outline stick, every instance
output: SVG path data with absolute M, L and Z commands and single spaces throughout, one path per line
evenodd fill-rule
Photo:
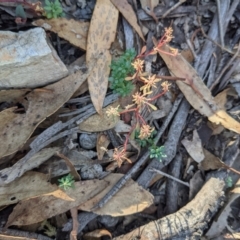
M 182 181 L 168 174 L 154 168 L 150 168 L 149 170 L 150 172 L 154 172 L 160 174 L 173 180 L 184 185 L 188 187 L 190 187 L 189 183 Z

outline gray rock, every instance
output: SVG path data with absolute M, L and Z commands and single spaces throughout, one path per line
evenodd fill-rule
M 79 140 L 79 144 L 80 144 L 82 148 L 90 150 L 91 149 L 95 148 L 96 146 L 97 138 L 97 134 L 95 133 L 88 134 L 84 133 L 80 135 Z
M 83 180 L 87 180 L 99 178 L 102 175 L 103 171 L 102 166 L 99 164 L 95 164 L 92 166 L 87 166 L 82 168 L 80 172 L 80 175 Z
M 102 215 L 104 216 L 99 216 L 98 219 L 98 221 L 102 224 L 107 228 L 115 227 L 117 224 L 119 220 L 119 217 L 114 217 L 107 215 Z

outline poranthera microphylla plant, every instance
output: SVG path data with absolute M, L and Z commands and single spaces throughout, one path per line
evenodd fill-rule
M 154 40 L 155 47 L 147 53 L 144 47 L 142 51 L 136 58 L 133 63 L 131 63 L 135 71 L 133 75 L 124 79 L 127 81 L 141 82 L 142 86 L 140 87 L 140 91 L 133 94 L 132 99 L 133 104 L 126 106 L 124 110 L 119 109 L 119 105 L 115 108 L 112 107 L 105 113 L 109 116 L 119 116 L 122 114 L 131 112 L 131 113 L 135 114 L 136 122 L 132 127 L 127 136 L 122 148 L 115 148 L 113 154 L 113 158 L 117 163 L 119 168 L 125 160 L 131 163 L 130 159 L 127 158 L 126 151 L 128 142 L 132 132 L 136 129 L 138 132 L 138 139 L 142 140 L 149 139 L 152 135 L 154 128 L 148 125 L 145 121 L 141 115 L 141 110 L 145 107 L 147 107 L 157 111 L 157 109 L 151 102 L 160 97 L 164 95 L 169 89 L 170 84 L 164 80 L 161 85 L 162 89 L 162 92 L 152 97 L 148 97 L 152 93 L 152 89 L 157 87 L 156 83 L 163 80 L 155 75 L 149 75 L 143 71 L 144 60 L 140 60 L 145 56 L 155 54 L 159 52 L 167 54 L 172 56 L 176 56 L 178 52 L 177 49 L 171 49 L 172 53 L 165 52 L 160 49 L 165 44 L 171 41 L 173 37 L 172 34 L 173 31 L 171 27 L 165 29 L 165 33 L 158 43 Z M 151 158 L 154 157 L 161 158 L 165 156 L 163 152 L 164 148 L 162 147 L 158 147 L 153 144 L 150 146 L 151 154 Z

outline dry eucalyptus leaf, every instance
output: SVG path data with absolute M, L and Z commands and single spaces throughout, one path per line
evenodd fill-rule
M 83 122 L 79 124 L 79 129 L 83 131 L 92 132 L 98 132 L 107 130 L 115 127 L 115 126 L 119 120 L 119 116 L 107 116 L 106 111 L 110 109 L 109 108 L 113 107 L 117 107 L 118 103 L 119 102 L 115 102 L 115 103 L 109 105 L 105 108 L 102 111 L 102 115 L 96 114 L 93 115 Z
M 22 102 L 25 108 L 25 113 L 20 114 L 18 113 L 14 113 L 12 109 L 7 109 L 1 112 L 0 113 L 0 139 L 1 143 L 0 148 L 0 158 L 11 154 L 19 150 L 31 135 L 38 125 L 49 116 L 58 110 L 66 101 L 70 99 L 74 92 L 78 89 L 88 76 L 88 73 L 77 72 L 61 80 L 56 83 L 52 84 L 40 89 L 37 89 L 25 95 L 25 102 Z
M 0 93 L 0 103 L 3 102 L 10 102 L 14 103 L 28 92 L 32 90 L 29 89 L 12 89 L 8 90 L 1 90 Z
M 89 26 L 89 22 L 85 22 L 77 21 L 73 19 L 60 18 L 54 19 L 55 18 L 51 19 L 40 19 L 33 22 L 33 25 L 41 27 L 43 27 L 45 30 L 54 32 L 54 33 L 58 34 L 58 36 L 68 41 L 75 46 L 80 48 L 84 50 L 86 50 L 87 35 L 88 33 Z
M 227 114 L 224 109 L 218 106 L 215 100 L 212 96 L 210 91 L 199 76 L 193 67 L 179 54 L 176 56 L 172 56 L 168 54 L 164 53 L 159 53 L 165 62 L 171 74 L 177 77 L 185 79 L 185 82 L 192 83 L 195 89 L 190 86 L 182 81 L 177 81 L 178 86 L 185 96 L 188 101 L 192 106 L 192 107 L 198 111 L 202 114 L 208 117 L 209 121 L 213 122 L 217 124 L 222 124 L 224 127 L 237 133 L 240 133 L 240 123 Z M 172 53 L 171 48 L 166 44 L 161 47 L 160 49 L 168 53 Z
M 16 225 L 19 226 L 23 225 L 27 225 L 39 222 L 51 217 L 65 212 L 75 207 L 76 207 L 92 198 L 108 186 L 108 182 L 105 180 L 87 180 L 89 181 L 76 182 L 73 189 L 66 190 L 66 194 L 75 201 L 66 201 L 62 199 L 55 197 L 51 195 L 44 195 L 22 201 L 16 205 L 9 217 L 6 226 L 8 227 L 12 225 Z
M 190 141 L 186 138 L 181 141 L 181 142 L 184 146 L 189 154 L 195 161 L 199 163 L 200 162 L 204 159 L 204 155 L 202 147 L 201 139 L 200 139 L 198 134 L 196 130 L 194 130 L 193 133 L 193 137 L 191 141 Z
M 21 161 L 16 163 L 11 167 L 5 168 L 0 171 L 0 176 L 5 176 L 4 180 L 4 184 L 2 181 L 0 184 L 0 186 L 4 186 L 6 183 L 10 183 L 11 182 L 20 176 L 24 175 L 22 174 L 24 173 L 35 168 L 39 167 L 42 163 L 46 161 L 56 153 L 56 151 L 60 151 L 60 148 L 58 147 L 55 147 L 51 148 L 45 148 L 40 151 L 30 158 L 28 162 L 23 165 L 21 162 Z M 21 169 L 20 171 L 18 170 Z
M 101 208 L 93 211 L 94 213 L 102 215 L 110 215 L 114 217 L 119 216 L 123 216 L 133 214 L 141 211 L 153 204 L 153 196 L 147 191 L 140 186 L 135 182 L 133 180 L 129 180 L 124 186 L 124 187 L 117 192 L 109 201 L 106 205 Z M 104 178 L 107 182 L 108 180 L 109 184 L 106 188 L 93 198 L 79 206 L 79 209 L 86 211 L 90 211 L 97 202 L 105 196 L 120 179 L 124 175 L 120 174 L 114 174 L 113 173 Z
M 89 29 L 87 41 L 87 48 L 86 57 L 87 65 L 92 64 L 92 61 L 97 58 L 101 55 L 101 59 L 94 67 L 91 73 L 88 78 L 88 83 L 91 99 L 96 110 L 100 115 L 102 112 L 102 107 L 108 86 L 108 77 L 110 72 L 111 56 L 109 50 L 111 45 L 115 38 L 118 19 L 118 11 L 115 7 L 110 0 L 97 0 L 92 17 Z
M 159 4 L 159 0 L 140 0 L 142 8 L 145 9 L 147 7 L 151 9 L 153 9 Z
M 51 192 L 57 189 L 58 189 L 58 187 L 48 182 L 48 178 L 47 175 L 41 173 L 29 171 L 20 178 L 4 186 L 0 187 L 0 206 L 8 205 L 16 203 L 21 200 L 29 198 L 43 194 Z
M 133 11 L 132 7 L 128 2 L 127 0 L 120 0 L 122 1 L 116 0 L 111 0 L 111 1 L 121 13 L 125 18 L 138 34 L 142 39 L 144 42 L 145 40 L 143 34 L 140 27 L 137 22 L 137 19 L 135 11 Z

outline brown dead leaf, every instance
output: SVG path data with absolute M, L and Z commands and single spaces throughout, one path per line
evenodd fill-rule
M 118 11 L 111 2 L 110 0 L 98 0 L 95 6 L 91 21 L 87 41 L 87 50 L 86 57 L 87 65 L 92 64 L 92 61 L 97 58 L 101 55 L 100 61 L 96 64 L 88 78 L 88 84 L 92 102 L 97 112 L 100 114 L 102 113 L 102 107 L 105 96 L 108 86 L 108 77 L 110 72 L 111 56 L 109 50 L 113 41 L 114 41 L 116 32 L 118 17 Z
M 59 18 L 55 19 L 40 19 L 33 22 L 33 25 L 41 27 L 48 31 L 51 31 L 55 33 L 60 37 L 68 41 L 75 46 L 80 48 L 84 50 L 86 50 L 87 35 L 88 33 L 89 26 L 89 22 L 85 22 L 77 21 L 73 19 Z
M 155 8 L 159 3 L 159 0 L 140 0 L 142 8 L 145 9 L 147 7 L 151 9 Z
M 122 1 L 116 0 L 111 0 L 111 1 L 115 6 L 121 13 L 125 18 L 138 34 L 142 39 L 144 42 L 145 40 L 145 39 L 142 32 L 140 27 L 139 26 L 137 22 L 137 19 L 135 11 L 133 11 L 132 7 L 128 2 L 127 0 L 120 0 Z
M 39 222 L 51 217 L 65 212 L 75 207 L 76 207 L 92 198 L 108 186 L 108 182 L 105 180 L 87 180 L 89 181 L 77 182 L 74 185 L 74 189 L 65 190 L 66 194 L 59 189 L 61 192 L 68 195 L 70 198 L 76 201 L 66 201 L 51 195 L 44 195 L 22 201 L 16 205 L 13 211 L 10 215 L 7 222 L 6 227 L 13 225 L 21 226 L 22 225 L 27 225 Z
M 13 182 L 4 186 L 0 187 L 0 206 L 8 205 L 16 203 L 21 200 L 29 198 L 43 194 L 55 191 L 58 187 L 48 182 L 48 178 L 47 175 L 41 173 L 29 171 L 20 178 Z
M 184 146 L 189 154 L 195 161 L 199 163 L 200 162 L 204 159 L 204 155 L 202 147 L 201 139 L 200 139 L 198 134 L 196 130 L 194 130 L 193 133 L 193 137 L 191 141 L 190 141 L 186 138 L 181 141 L 181 142 Z
M 186 79 L 185 81 L 177 81 L 178 86 L 185 96 L 188 101 L 192 106 L 194 108 L 202 114 L 208 117 L 209 120 L 217 124 L 222 124 L 224 127 L 237 133 L 240 133 L 240 123 L 235 120 L 225 112 L 225 110 L 218 106 L 218 105 L 212 96 L 210 91 L 199 76 L 193 67 L 179 54 L 176 56 L 172 56 L 168 54 L 164 53 L 159 53 L 167 65 L 169 70 L 173 76 Z M 170 47 L 166 44 L 161 47 L 160 49 L 168 53 L 172 53 Z M 191 83 L 193 87 L 189 86 Z
M 102 115 L 96 114 L 93 115 L 83 122 L 79 124 L 79 129 L 83 131 L 92 132 L 98 132 L 107 130 L 112 128 L 116 125 L 119 120 L 119 116 L 113 116 L 115 117 L 109 116 L 107 116 L 106 111 L 111 107 L 116 107 L 118 106 L 118 102 L 115 102 L 115 103 L 108 105 L 105 109 L 104 107 Z
M 0 171 L 0 175 L 2 176 L 6 176 L 4 179 L 4 183 L 1 183 L 0 186 L 4 186 L 7 183 L 9 183 L 16 179 L 17 177 L 21 176 L 26 172 L 35 168 L 39 167 L 42 163 L 46 161 L 56 153 L 56 151 L 60 151 L 60 148 L 58 147 L 55 147 L 51 148 L 45 148 L 41 150 L 32 157 L 30 158 L 28 162 L 23 165 L 20 160 L 11 167 L 5 168 Z M 19 170 L 20 168 L 20 172 Z
M 109 236 L 112 240 L 112 236 L 111 234 L 108 230 L 104 229 L 97 229 L 95 230 L 85 234 L 83 237 L 85 240 L 102 239 L 101 237 L 105 236 Z
M 10 102 L 14 103 L 21 97 L 23 96 L 28 92 L 32 90 L 28 89 L 11 89 L 9 90 L 1 90 L 0 93 L 0 102 Z
M 205 171 L 212 170 L 214 170 L 219 169 L 223 167 L 223 164 L 219 158 L 218 158 L 207 150 L 205 149 L 203 149 L 203 150 L 205 157 L 203 161 L 199 164 L 199 168 Z
M 102 160 L 107 148 L 110 143 L 109 139 L 108 138 L 105 134 L 99 134 L 97 140 L 97 146 L 96 144 L 98 159 L 101 160 Z
M 155 14 L 154 12 L 154 8 L 158 5 L 159 1 L 157 0 L 141 0 L 142 9 L 155 20 L 156 23 L 158 23 L 158 19 Z
M 123 216 L 128 215 L 139 212 L 150 206 L 153 202 L 153 196 L 147 191 L 140 186 L 135 182 L 133 180 L 129 180 L 124 186 L 124 187 L 117 192 L 109 201 L 106 205 L 101 208 L 93 211 L 94 213 L 102 215 L 110 215 L 114 217 L 119 216 Z M 107 181 L 110 183 L 106 188 L 93 198 L 86 202 L 80 205 L 78 209 L 85 211 L 90 211 L 96 203 L 106 195 L 119 180 L 123 175 L 121 174 L 114 174 L 112 173 L 103 179 Z
M 0 148 L 0 158 L 11 154 L 19 150 L 31 135 L 38 125 L 47 117 L 52 114 L 60 108 L 73 94 L 81 85 L 88 76 L 88 72 L 84 74 L 80 71 L 67 77 L 56 83 L 47 86 L 40 89 L 44 91 L 36 90 L 31 92 L 25 96 L 26 101 L 24 103 L 26 112 L 22 114 L 14 113 L 12 109 L 7 109 L 1 112 L 0 113 L 0 139 L 1 143 Z

